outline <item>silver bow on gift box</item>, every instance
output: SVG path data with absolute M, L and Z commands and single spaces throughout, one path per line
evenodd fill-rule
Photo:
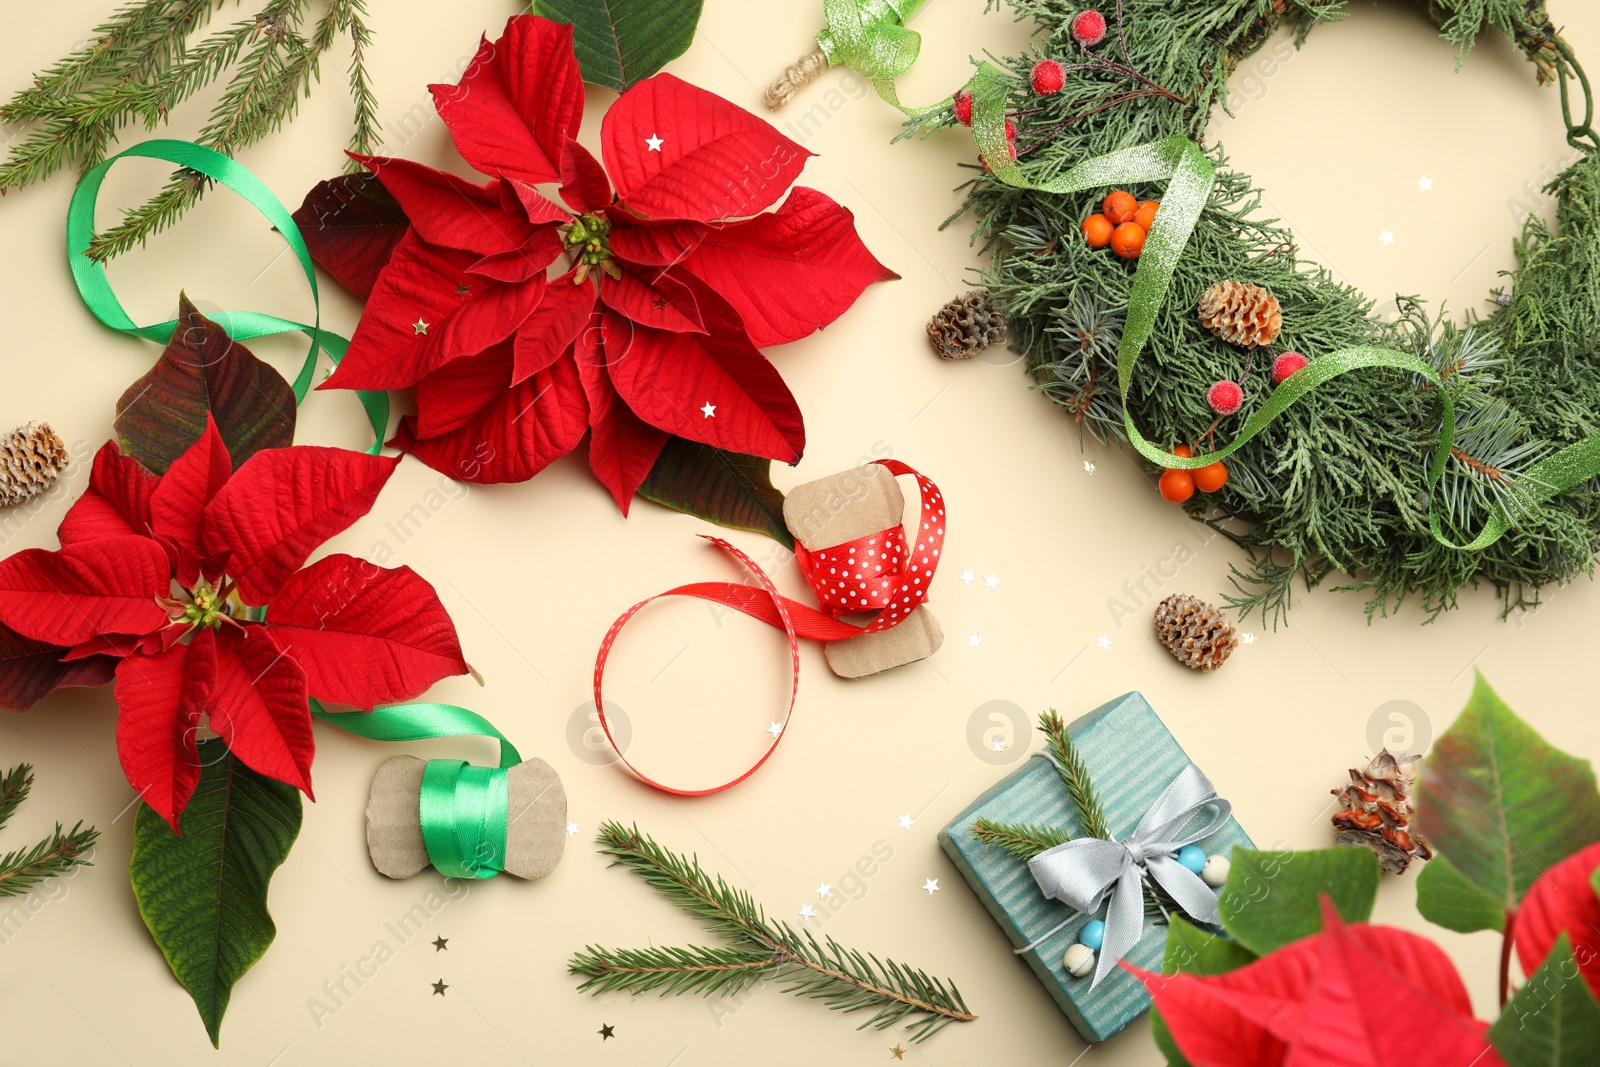
M 1027 865 L 1044 896 L 1060 901 L 1082 914 L 1094 913 L 1109 898 L 1103 939 L 1090 989 L 1094 988 L 1142 936 L 1144 916 L 1143 885 L 1147 877 L 1163 888 L 1188 916 L 1207 925 L 1221 923 L 1214 891 L 1175 858 L 1178 851 L 1217 832 L 1231 817 L 1231 803 L 1217 796 L 1215 789 L 1199 768 L 1190 763 L 1153 803 L 1130 835 L 1123 841 L 1089 838 L 1074 839 L 1034 856 Z M 1073 921 L 1073 915 L 1016 953 L 1032 951 Z M 1215 809 L 1212 819 L 1193 830 L 1185 828 L 1209 806 Z

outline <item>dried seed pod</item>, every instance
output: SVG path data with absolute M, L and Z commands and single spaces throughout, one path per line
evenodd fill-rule
M 1350 769 L 1350 784 L 1332 791 L 1343 807 L 1332 816 L 1338 842 L 1343 845 L 1361 845 L 1369 848 L 1377 855 L 1383 871 L 1394 874 L 1403 873 L 1414 859 L 1428 860 L 1432 855 L 1430 848 L 1414 829 L 1414 804 L 1412 796 L 1417 755 L 1397 757 L 1385 749 L 1372 759 L 1365 770 Z
M 1282 315 L 1278 300 L 1270 292 L 1256 285 L 1228 280 L 1213 285 L 1202 294 L 1198 307 L 1199 318 L 1206 329 L 1226 342 L 1243 347 L 1272 345 L 1282 329 Z
M 941 358 L 949 360 L 967 359 L 1004 340 L 1007 332 L 1007 321 L 1003 311 L 988 290 L 975 290 L 949 302 L 928 322 L 927 331 L 933 348 Z
M 1238 644 L 1236 632 L 1218 609 L 1188 594 L 1173 594 L 1160 602 L 1155 611 L 1154 624 L 1158 637 L 1179 662 L 1193 669 L 1209 671 L 1221 666 Z
M 9 433 L 0 436 L 0 507 L 20 504 L 47 490 L 60 476 L 70 460 L 63 440 L 45 423 L 31 422 Z

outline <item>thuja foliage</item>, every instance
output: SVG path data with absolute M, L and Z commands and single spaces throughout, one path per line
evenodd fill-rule
M 41 182 L 63 166 L 74 165 L 81 175 L 104 159 L 125 127 L 136 122 L 151 130 L 165 123 L 173 109 L 217 80 L 224 86 L 197 141 L 229 157 L 277 130 L 295 115 L 300 100 L 318 79 L 321 59 L 342 41 L 348 48 L 347 80 L 354 107 L 354 130 L 348 146 L 353 152 L 372 152 L 381 141 L 363 53 L 372 36 L 365 23 L 365 0 L 322 0 L 314 16 L 311 0 L 264 0 L 257 12 L 192 41 L 220 9 L 239 6 L 243 0 L 131 0 L 94 28 L 84 46 L 36 75 L 32 84 L 0 107 L 0 121 L 30 127 L 28 134 L 14 139 L 0 171 L 0 191 Z M 211 181 L 196 172 L 180 169 L 158 194 L 92 243 L 89 255 L 104 260 L 127 250 L 172 223 L 201 198 Z
M 911 1040 L 922 1041 L 950 1023 L 975 1019 L 953 984 L 889 960 L 842 947 L 830 936 L 819 942 L 809 931 L 797 932 L 786 923 L 771 920 L 749 894 L 702 870 L 696 859 L 671 852 L 634 828 L 610 821 L 602 827 L 597 841 L 616 866 L 625 866 L 724 940 L 725 945 L 630 949 L 587 948 L 569 960 L 569 973 L 585 977 L 579 991 L 716 995 L 733 994 L 771 980 L 787 992 L 821 1001 L 834 1011 L 872 1013 L 858 1029 L 872 1026 L 882 1030 L 908 1019 Z
M 85 828 L 81 822 L 65 833 L 59 823 L 51 835 L 30 848 L 14 850 L 0 856 L 0 898 L 22 895 L 42 880 L 65 873 L 76 867 L 92 865 L 87 856 L 98 838 L 98 831 L 92 827 Z M 8 771 L 0 780 L 0 830 L 4 827 L 19 806 L 26 800 L 34 779 L 31 766 L 21 763 Z
M 1439 437 L 1440 407 L 1429 383 L 1401 370 L 1361 370 L 1329 381 L 1229 459 L 1226 491 L 1192 499 L 1187 509 L 1247 550 L 1251 562 L 1235 569 L 1233 607 L 1277 622 L 1287 610 L 1297 575 L 1310 588 L 1337 574 L 1341 587 L 1365 591 L 1369 619 L 1417 596 L 1431 618 L 1455 606 L 1460 590 L 1484 581 L 1501 591 L 1507 611 L 1537 602 L 1538 588 L 1592 572 L 1600 519 L 1600 494 L 1592 482 L 1541 504 L 1528 499 L 1528 467 L 1600 427 L 1600 364 L 1593 358 L 1600 327 L 1600 160 L 1585 144 L 1592 134 L 1581 116 L 1570 127 L 1577 160 L 1548 186 L 1558 205 L 1554 230 L 1531 217 L 1517 243 L 1518 266 L 1480 314 L 1455 322 L 1406 297 L 1381 316 L 1370 299 L 1301 256 L 1288 229 L 1261 213 L 1262 192 L 1213 144 L 1206 149 L 1218 168 L 1216 187 L 1181 262 L 1126 399 L 1136 426 L 1159 443 L 1219 447 L 1272 388 L 1266 363 L 1205 333 L 1194 312 L 1202 291 L 1223 278 L 1263 285 L 1281 301 L 1285 329 L 1275 348 L 1317 355 L 1372 342 L 1419 354 L 1446 380 L 1461 426 L 1443 482 L 1429 491 L 1426 466 Z M 1203 4 L 1122 0 L 1127 62 L 1180 100 L 1152 93 L 1089 112 L 1094 103 L 1128 91 L 1129 80 L 1103 70 L 1072 68 L 1084 56 L 1069 37 L 1076 0 L 1010 0 L 1018 16 L 1040 27 L 1030 52 L 1000 62 L 1017 79 L 1011 100 L 1021 160 L 1035 180 L 1044 180 L 1084 159 L 1179 133 L 1203 144 L 1212 109 L 1225 106 L 1228 73 L 1283 25 L 1304 36 L 1320 22 L 1342 17 L 1344 0 L 1224 0 Z M 1038 386 L 1096 438 L 1121 440 L 1123 415 L 1114 358 L 1136 264 L 1085 247 L 1078 228 L 1106 191 L 1064 196 L 1013 189 L 979 171 L 965 187 L 978 243 L 992 255 L 983 280 L 1008 306 L 1015 342 Z M 1515 0 L 1436 0 L 1427 9 L 1464 60 L 1476 40 L 1490 29 L 1504 34 L 1534 60 L 1541 80 L 1578 68 L 1538 4 Z M 1446 534 L 1462 544 L 1476 536 L 1496 502 L 1506 508 L 1514 527 L 1486 552 L 1463 552 L 1438 543 L 1429 530 L 1429 510 L 1438 510 Z M 1220 379 L 1243 380 L 1247 405 L 1212 433 L 1205 388 Z M 1069 65 L 1064 91 L 1044 99 L 1028 92 L 1027 73 L 1045 55 Z M 1114 15 L 1112 33 L 1099 50 L 1122 62 Z M 1551 123 L 1562 121 L 1556 93 L 1551 92 Z M 1140 198 L 1161 196 L 1154 185 L 1131 190 Z M 947 111 L 917 128 L 953 122 Z M 1573 89 L 1573 114 L 1583 116 L 1582 97 Z

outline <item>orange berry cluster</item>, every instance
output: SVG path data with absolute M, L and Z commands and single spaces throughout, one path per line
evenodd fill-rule
M 1173 503 L 1183 503 L 1192 497 L 1196 489 L 1206 493 L 1216 492 L 1226 485 L 1228 478 L 1228 472 L 1224 462 L 1218 461 L 1193 470 L 1166 469 L 1159 479 L 1159 490 L 1164 499 Z M 1172 454 L 1186 459 L 1194 454 L 1188 445 L 1179 445 Z
M 1091 215 L 1082 223 L 1082 230 L 1089 247 L 1098 249 L 1109 246 L 1117 256 L 1127 259 L 1135 259 L 1140 256 L 1149 230 L 1153 223 L 1160 203 L 1154 200 L 1139 201 L 1127 191 L 1119 190 L 1107 195 L 1102 206 L 1102 212 Z

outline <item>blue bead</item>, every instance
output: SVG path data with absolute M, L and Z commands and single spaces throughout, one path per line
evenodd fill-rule
M 1200 848 L 1194 845 L 1187 845 L 1179 850 L 1176 857 L 1179 863 L 1194 873 L 1198 874 L 1204 869 L 1207 858 L 1205 852 Z
M 1078 942 L 1093 950 L 1098 951 L 1103 944 L 1105 925 L 1103 921 L 1095 919 L 1084 924 L 1079 933 Z

